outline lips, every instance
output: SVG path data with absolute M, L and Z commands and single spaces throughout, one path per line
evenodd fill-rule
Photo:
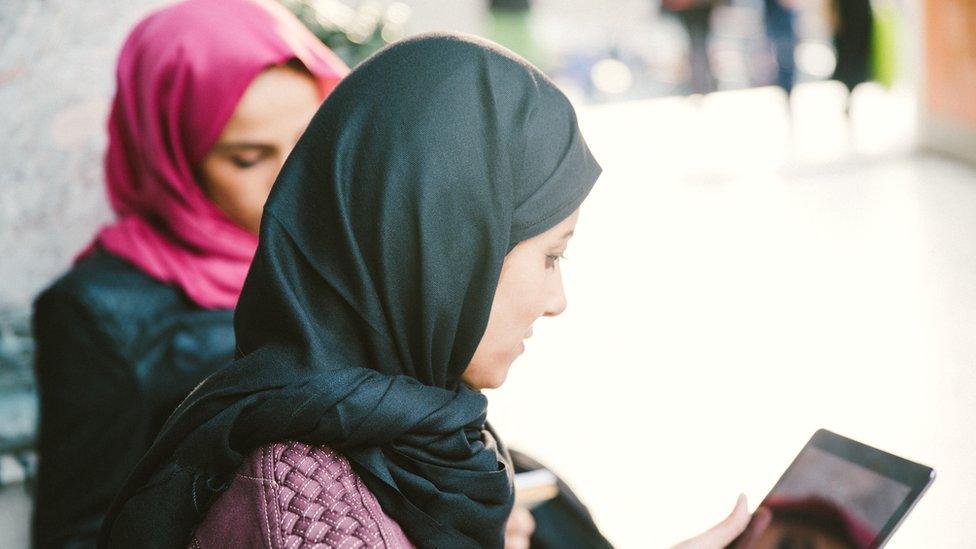
M 532 336 L 533 332 L 533 330 L 531 326 L 530 326 L 529 330 L 525 333 L 523 337 L 523 341 L 520 341 L 518 349 L 518 354 L 522 354 L 524 352 L 525 348 L 524 340 L 527 339 Z

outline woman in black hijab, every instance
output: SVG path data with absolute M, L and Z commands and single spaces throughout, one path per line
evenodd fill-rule
M 178 407 L 113 504 L 100 534 L 103 548 L 185 547 L 217 497 L 242 476 L 234 471 L 276 441 L 294 441 L 340 453 L 385 514 L 399 526 L 413 544 L 424 547 L 501 547 L 513 504 L 512 465 L 507 451 L 486 422 L 487 401 L 480 389 L 501 385 L 537 317 L 558 315 L 566 305 L 557 263 L 575 224 L 579 208 L 601 171 L 580 134 L 572 105 L 547 77 L 514 54 L 478 39 L 440 34 L 422 36 L 387 47 L 360 65 L 333 91 L 311 122 L 278 177 L 262 218 L 259 246 L 236 311 L 237 361 L 200 384 Z M 749 521 L 742 498 L 731 517 L 690 546 L 724 547 Z M 231 515 L 224 524 L 230 534 L 256 524 Z M 248 513 L 231 504 L 230 513 Z
M 500 546 L 513 501 L 511 470 L 503 445 L 487 430 L 485 397 L 462 379 L 487 328 L 505 256 L 520 243 L 554 227 L 576 211 L 601 172 L 580 134 L 572 105 L 547 77 L 509 52 L 474 39 L 448 35 L 429 35 L 395 44 L 366 61 L 341 83 L 319 110 L 281 172 L 264 212 L 258 249 L 235 315 L 238 361 L 201 384 L 173 414 L 116 501 L 102 531 L 103 547 L 186 547 L 190 533 L 251 451 L 269 442 L 290 439 L 333 448 L 345 456 L 390 517 L 396 520 L 414 543 L 433 547 Z M 478 383 L 499 383 L 522 342 L 519 333 L 510 359 L 490 351 L 477 374 Z M 535 251 L 544 270 L 556 270 L 554 257 Z

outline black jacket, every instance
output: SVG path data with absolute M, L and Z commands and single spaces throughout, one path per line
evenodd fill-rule
M 36 299 L 34 306 L 35 365 L 40 395 L 39 463 L 33 530 L 35 547 L 94 547 L 97 531 L 110 502 L 173 409 L 193 387 L 206 376 L 230 363 L 234 351 L 233 310 L 204 310 L 188 300 L 178 288 L 157 281 L 124 260 L 104 251 L 97 251 L 74 266 Z

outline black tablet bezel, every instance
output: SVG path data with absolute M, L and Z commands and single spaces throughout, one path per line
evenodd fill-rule
M 879 474 L 909 487 L 910 491 L 900 506 L 894 512 L 889 520 L 878 533 L 871 544 L 872 548 L 880 547 L 888 540 L 935 478 L 935 472 L 932 468 L 897 456 L 824 429 L 818 429 L 780 477 L 766 498 L 773 494 L 776 488 L 791 472 L 802 454 L 811 446 L 827 452 L 847 461 L 860 465 Z

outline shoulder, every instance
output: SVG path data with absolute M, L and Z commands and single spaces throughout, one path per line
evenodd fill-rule
M 413 548 L 398 524 L 383 512 L 377 500 L 354 471 L 345 457 L 326 446 L 312 446 L 299 442 L 287 441 L 266 445 L 256 450 L 241 467 L 227 492 L 220 497 L 197 532 L 196 537 L 202 547 L 217 546 L 205 541 L 226 539 L 226 525 L 238 522 L 241 517 L 228 516 L 242 513 L 258 515 L 261 528 L 255 527 L 252 535 L 264 538 L 267 547 L 319 546 L 338 548 L 358 547 Z
M 181 300 L 178 290 L 156 280 L 124 260 L 107 252 L 98 250 L 78 263 L 41 293 L 35 302 L 35 308 L 42 309 L 67 304 L 80 308 L 100 318 L 125 316 L 139 310 L 173 307 Z
M 124 260 L 100 249 L 79 262 L 41 293 L 34 302 L 35 330 L 41 332 L 53 326 L 60 326 L 65 329 L 97 331 L 122 350 L 142 335 L 165 327 L 159 323 L 162 318 L 177 319 L 189 315 L 203 316 L 225 325 L 227 331 L 231 331 L 232 311 L 206 311 L 189 302 L 177 288 L 160 282 Z

